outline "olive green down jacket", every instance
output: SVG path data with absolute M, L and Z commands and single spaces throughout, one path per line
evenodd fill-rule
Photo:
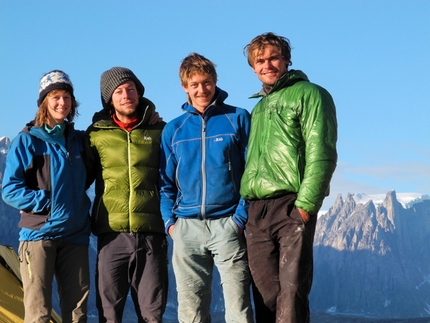
M 324 197 L 329 193 L 329 184 L 337 162 L 336 142 L 337 138 L 337 125 L 335 105 L 330 94 L 323 88 L 310 82 L 305 74 L 298 70 L 291 70 L 278 80 L 268 94 L 263 91 L 251 97 L 261 98 L 252 111 L 251 127 L 245 171 L 241 183 L 241 194 L 243 198 L 251 200 L 276 198 L 289 193 L 297 193 L 297 199 L 295 205 L 312 215 L 316 215 L 322 204 Z
M 87 129 L 85 142 L 88 172 L 94 176 L 89 179 L 90 183 L 95 177 L 95 197 L 91 216 L 93 233 L 97 235 L 115 232 L 143 232 L 164 233 L 164 224 L 161 217 L 158 186 L 159 174 L 159 151 L 161 135 L 165 122 L 160 122 L 154 125 L 148 125 L 148 120 L 155 110 L 154 104 L 146 98 L 141 98 L 138 110 L 142 121 L 129 132 L 117 126 L 112 120 L 109 111 L 105 109 L 95 114 L 93 118 L 93 124 Z

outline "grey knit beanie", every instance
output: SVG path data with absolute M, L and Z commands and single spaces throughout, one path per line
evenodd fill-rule
M 57 89 L 62 90 L 68 91 L 72 97 L 73 102 L 75 99 L 73 91 L 73 85 L 68 75 L 60 70 L 53 70 L 43 75 L 40 81 L 39 88 L 39 97 L 37 101 L 37 105 L 40 106 L 47 94 L 52 91 Z
M 138 94 L 142 97 L 144 93 L 144 86 L 131 70 L 127 68 L 121 67 L 114 67 L 104 72 L 101 76 L 100 83 L 101 96 L 102 104 L 104 108 L 110 108 L 110 103 L 113 93 L 117 87 L 124 83 L 128 81 L 132 81 L 135 83 Z

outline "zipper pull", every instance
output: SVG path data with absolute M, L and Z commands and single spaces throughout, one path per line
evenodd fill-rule
M 207 131 L 206 130 L 206 127 L 207 117 L 206 115 L 203 119 L 203 132 Z
M 66 154 L 67 155 L 67 159 L 69 160 L 70 165 L 73 165 L 72 160 L 70 157 L 70 154 L 68 150 Z
M 227 150 L 226 153 L 228 161 L 228 169 L 230 172 L 232 168 L 232 164 L 230 156 L 229 150 Z

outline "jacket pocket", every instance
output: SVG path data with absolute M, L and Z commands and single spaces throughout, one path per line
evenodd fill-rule
M 233 164 L 232 157 L 231 159 L 231 154 L 229 149 L 227 149 L 226 152 L 226 156 L 228 164 L 228 169 L 233 187 L 234 188 L 234 192 L 238 192 L 238 191 L 235 180 L 234 168 L 235 168 Z
M 33 230 L 40 230 L 41 227 L 47 222 L 50 217 L 50 213 L 46 214 L 41 214 L 29 213 L 25 212 L 21 215 L 21 219 L 18 225 L 18 227 L 23 228 L 25 228 Z

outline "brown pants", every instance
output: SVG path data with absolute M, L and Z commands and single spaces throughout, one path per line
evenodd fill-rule
M 248 222 L 246 226 L 246 232 L 249 264 L 254 284 L 254 294 L 255 310 L 257 323 L 269 323 L 273 322 L 292 323 L 306 323 L 310 322 L 310 316 L 308 296 L 311 289 L 313 273 L 313 240 L 316 223 L 316 216 L 312 216 L 310 220 L 305 224 L 294 204 L 297 194 L 290 194 L 279 198 L 264 200 L 251 201 L 248 213 Z
M 80 322 L 87 322 L 87 303 L 89 292 L 89 274 L 88 245 L 82 245 L 67 243 L 55 240 L 42 240 L 38 241 L 20 241 L 19 250 L 20 270 L 22 278 L 24 292 L 25 322 L 49 322 L 51 318 L 52 304 L 52 284 L 55 275 L 58 286 L 61 314 L 63 323 Z

